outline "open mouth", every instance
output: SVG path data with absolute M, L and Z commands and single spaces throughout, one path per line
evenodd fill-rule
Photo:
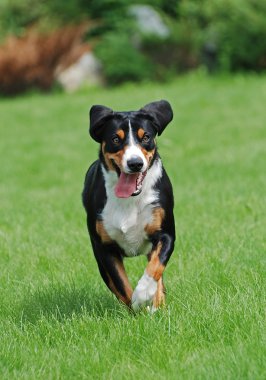
M 122 172 L 121 173 L 115 188 L 115 195 L 120 198 L 127 198 L 131 196 L 136 196 L 140 194 L 142 190 L 143 181 L 147 173 L 147 169 L 145 172 L 141 173 L 142 172 L 129 174 Z

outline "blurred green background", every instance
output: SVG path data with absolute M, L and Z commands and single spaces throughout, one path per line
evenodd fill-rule
M 168 81 L 176 75 L 202 66 L 209 72 L 263 71 L 266 67 L 266 2 L 251 0 L 154 0 L 139 1 L 119 0 L 44 0 L 2 0 L 0 6 L 0 39 L 4 47 L 6 43 L 8 47 L 0 49 L 0 91 L 4 94 L 13 94 L 32 88 L 50 89 L 55 85 L 58 68 L 62 63 L 68 65 L 67 52 L 64 40 L 60 39 L 49 48 L 45 45 L 51 45 L 53 38 L 66 35 L 65 30 L 66 26 L 85 25 L 79 36 L 79 44 L 86 43 L 88 48 L 95 54 L 101 65 L 101 78 L 104 85 L 115 85 L 130 81 Z M 11 34 L 21 38 L 13 43 L 13 56 L 11 46 L 6 40 Z M 34 45 L 32 34 L 47 37 Z M 46 63 L 46 74 L 37 68 Z M 19 45 L 19 41 L 28 37 L 24 45 Z M 16 79 L 16 84 L 12 83 L 12 79 L 7 80 L 8 75 Z M 36 54 L 41 54 L 41 58 L 36 63 Z M 73 42 L 70 37 L 68 44 L 69 48 Z M 41 45 L 43 49 L 41 53 L 37 53 Z M 3 59 L 8 53 L 10 58 Z M 25 49 L 31 45 L 30 51 Z M 51 67 L 48 74 L 47 66 Z M 47 39 L 50 34 L 50 39 L 47 44 Z M 23 50 L 27 52 L 23 56 Z M 48 79 L 44 80 L 45 75 Z

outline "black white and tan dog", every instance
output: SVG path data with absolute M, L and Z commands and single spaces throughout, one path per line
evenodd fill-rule
M 173 114 L 170 104 L 164 100 L 160 100 L 146 105 L 138 111 L 116 112 L 109 108 L 99 105 L 94 105 L 90 111 L 90 134 L 93 139 L 100 144 L 99 159 L 91 165 L 86 175 L 83 193 L 83 203 L 87 213 L 87 224 L 94 253 L 102 278 L 108 287 L 122 302 L 136 310 L 144 306 L 151 306 L 151 310 L 155 310 L 165 302 L 165 290 L 163 282 L 163 273 L 166 265 L 174 249 L 175 233 L 173 210 L 174 203 L 172 187 L 157 150 L 155 139 L 157 135 L 161 135 L 166 126 L 173 119 Z M 141 254 L 146 255 L 148 260 L 147 266 L 134 291 L 131 286 L 123 264 L 123 258 L 137 256 Z

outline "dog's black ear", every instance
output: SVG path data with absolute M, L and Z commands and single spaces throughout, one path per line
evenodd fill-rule
M 139 110 L 142 112 L 149 114 L 151 117 L 154 125 L 157 131 L 158 135 L 160 135 L 173 118 L 173 112 L 171 106 L 168 101 L 164 100 L 160 100 L 160 101 L 153 102 L 146 105 L 142 108 Z
M 113 110 L 107 107 L 100 105 L 95 105 L 91 107 L 90 112 L 90 127 L 89 131 L 92 138 L 99 143 L 101 142 L 104 123 L 108 120 L 106 119 L 110 118 L 114 114 Z

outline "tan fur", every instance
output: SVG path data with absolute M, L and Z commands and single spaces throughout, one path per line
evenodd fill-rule
M 120 293 L 116 288 L 109 274 L 107 272 L 108 282 L 108 286 L 110 289 L 121 302 L 124 303 L 129 306 L 130 304 L 130 299 L 129 299 L 121 294 Z
M 122 167 L 122 161 L 124 153 L 127 147 L 127 146 L 115 153 L 113 153 L 105 152 L 105 147 L 106 143 L 104 141 L 102 145 L 102 150 L 106 164 L 109 170 L 113 170 L 114 171 L 115 169 L 112 163 L 112 159 L 114 161 L 117 166 L 121 169 Z
M 151 235 L 157 231 L 159 231 L 161 228 L 162 222 L 165 216 L 165 212 L 163 208 L 159 207 L 158 207 L 153 210 L 153 219 L 152 223 L 146 225 L 145 230 L 148 235 Z
M 106 143 L 104 141 L 102 144 L 102 147 L 101 147 L 105 162 L 109 170 L 114 171 L 115 171 L 115 169 L 112 163 L 108 158 L 106 155 L 105 151 L 105 147 Z
M 133 292 L 133 290 L 129 282 L 129 280 L 126 273 L 123 262 L 119 261 L 121 260 L 116 260 L 115 265 L 116 268 L 118 273 L 119 273 L 119 276 L 123 283 L 125 292 L 126 292 L 126 300 L 122 300 L 121 298 L 122 302 L 123 302 L 129 305 L 130 304 Z
M 112 241 L 112 240 L 108 234 L 105 229 L 102 221 L 97 220 L 96 223 L 96 231 L 97 233 L 100 237 L 103 244 L 106 243 L 111 243 Z
M 153 151 L 148 151 L 141 146 L 138 147 L 140 148 L 148 163 L 148 165 L 150 164 L 154 155 L 155 151 L 155 149 L 151 150 Z
M 163 282 L 163 278 L 161 277 L 158 281 L 157 286 L 157 290 L 153 300 L 153 305 L 156 309 L 157 308 L 161 306 L 165 305 L 165 288 Z
M 109 287 L 115 295 L 120 301 L 128 306 L 130 306 L 133 292 L 132 288 L 130 284 L 124 267 L 123 262 L 117 259 L 115 262 L 115 267 L 119 274 L 119 276 L 122 282 L 123 282 L 124 288 L 126 294 L 125 296 L 121 294 L 114 284 L 109 274 L 107 273 L 106 273 L 108 277 L 108 285 Z
M 116 132 L 116 133 L 119 137 L 122 141 L 125 137 L 125 132 L 121 129 Z
M 137 132 L 138 137 L 141 139 L 142 139 L 145 133 L 144 129 L 140 128 L 139 128 Z
M 150 260 L 147 266 L 146 271 L 148 275 L 154 278 L 154 280 L 158 281 L 162 276 L 165 266 L 160 262 L 159 255 L 162 247 L 162 243 L 160 242 L 159 242 L 155 250 L 152 251 L 149 257 L 149 261 Z

